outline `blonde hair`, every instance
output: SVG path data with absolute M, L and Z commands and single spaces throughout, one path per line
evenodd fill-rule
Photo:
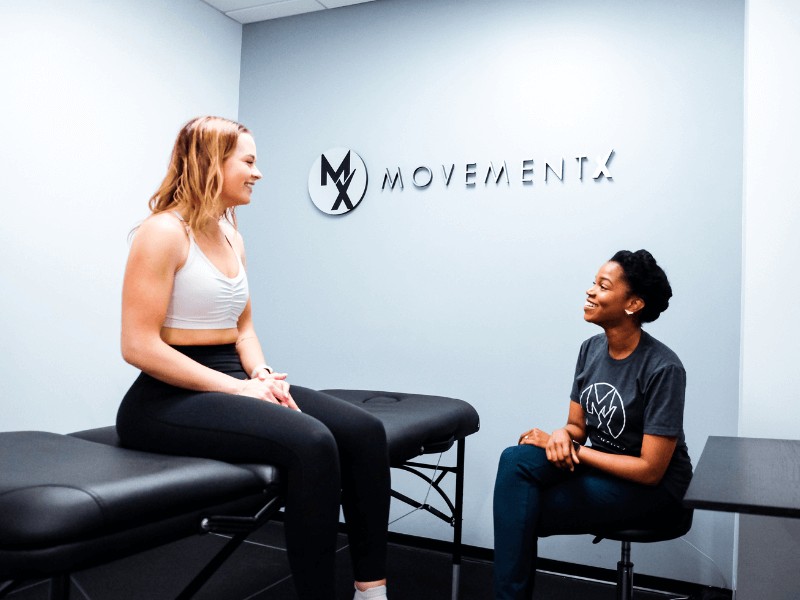
M 225 209 L 221 202 L 221 195 L 223 183 L 223 163 L 235 151 L 240 133 L 250 133 L 242 124 L 225 118 L 212 116 L 203 116 L 191 120 L 181 128 L 174 145 L 167 173 L 159 188 L 150 199 L 149 206 L 153 214 L 168 211 L 176 211 L 182 214 L 193 231 L 201 231 L 224 217 L 235 226 L 235 216 L 233 208 Z

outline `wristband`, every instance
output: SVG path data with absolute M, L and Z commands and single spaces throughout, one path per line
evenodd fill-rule
M 572 440 L 573 448 L 576 454 L 579 450 L 579 449 L 582 445 L 577 441 L 573 439 Z
M 258 365 L 251 371 L 250 376 L 251 379 L 256 379 L 257 375 L 260 370 L 265 369 L 270 375 L 274 372 L 272 368 L 267 363 L 262 363 Z

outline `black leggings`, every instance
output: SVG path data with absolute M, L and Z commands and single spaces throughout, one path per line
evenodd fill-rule
M 212 458 L 225 461 L 275 464 L 282 469 L 288 478 L 285 517 L 285 531 L 288 556 L 298 594 L 304 600 L 332 600 L 335 596 L 335 548 L 338 525 L 340 496 L 346 522 L 355 578 L 359 581 L 373 581 L 385 578 L 387 533 L 390 487 L 390 474 L 385 431 L 381 422 L 369 413 L 335 397 L 293 385 L 290 392 L 302 412 L 254 398 L 215 392 L 197 392 L 169 385 L 142 372 L 124 398 L 117 414 L 117 430 L 123 444 L 128 447 L 154 452 Z M 247 379 L 234 345 L 217 346 L 176 346 L 178 350 L 200 363 L 240 379 Z

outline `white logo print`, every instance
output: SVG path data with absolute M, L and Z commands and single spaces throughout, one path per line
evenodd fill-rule
M 621 435 L 625 428 L 626 419 L 624 405 L 620 394 L 613 385 L 606 383 L 595 383 L 586 388 L 581 394 L 580 402 L 587 416 L 595 414 L 598 421 L 598 429 L 607 433 L 616 439 Z
M 308 182 L 309 195 L 318 209 L 328 214 L 335 215 L 343 215 L 355 209 L 363 198 L 367 188 L 367 171 L 363 161 L 358 154 L 347 148 L 332 148 L 320 155 L 314 163 L 309 173 Z

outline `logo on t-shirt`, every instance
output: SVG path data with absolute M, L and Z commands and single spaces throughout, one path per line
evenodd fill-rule
M 621 435 L 625 428 L 626 423 L 624 404 L 618 391 L 613 385 L 606 383 L 594 383 L 581 392 L 580 403 L 589 419 L 591 415 L 598 420 L 597 429 L 610 435 L 615 439 Z

